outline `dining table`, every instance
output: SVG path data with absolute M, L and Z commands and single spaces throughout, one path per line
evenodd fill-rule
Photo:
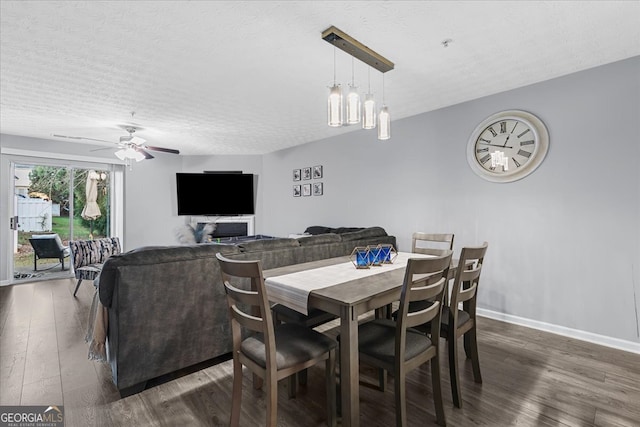
M 349 257 L 331 258 L 270 269 L 264 271 L 265 283 L 269 300 L 274 303 L 283 304 L 304 314 L 310 309 L 317 308 L 338 316 L 340 320 L 340 385 L 342 425 L 352 427 L 359 426 L 360 407 L 359 390 L 358 318 L 362 315 L 385 306 L 399 300 L 408 258 L 424 258 L 432 256 L 420 254 L 399 252 L 393 262 L 359 270 Z

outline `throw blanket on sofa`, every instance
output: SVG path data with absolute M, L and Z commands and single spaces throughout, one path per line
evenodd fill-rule
M 106 342 L 108 322 L 108 312 L 107 308 L 103 306 L 99 299 L 99 292 L 96 290 L 91 307 L 87 333 L 85 339 L 86 342 L 90 343 L 88 358 L 92 360 L 104 362 L 108 362 L 106 351 Z

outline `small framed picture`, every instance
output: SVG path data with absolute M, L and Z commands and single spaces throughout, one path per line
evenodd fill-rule
M 302 185 L 302 195 L 305 196 L 311 196 L 311 184 L 306 184 Z
M 313 167 L 313 179 L 319 179 L 323 177 L 323 169 L 322 165 L 318 165 Z
M 301 179 L 301 169 L 294 169 L 293 172 L 293 181 L 300 181 Z
M 293 197 L 300 197 L 301 195 L 301 185 L 294 185 L 293 188 Z
M 319 196 L 323 195 L 323 184 L 322 182 L 318 182 L 313 184 L 313 195 L 315 196 Z
M 312 168 L 310 167 L 306 167 L 302 169 L 302 178 L 305 180 L 310 180 L 312 177 Z

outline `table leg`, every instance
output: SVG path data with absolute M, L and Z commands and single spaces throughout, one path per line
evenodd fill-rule
M 341 388 L 342 416 L 342 426 L 347 427 L 355 427 L 359 426 L 359 373 L 358 348 L 358 322 L 357 317 L 353 312 L 352 308 L 343 306 L 341 314 L 340 370 Z

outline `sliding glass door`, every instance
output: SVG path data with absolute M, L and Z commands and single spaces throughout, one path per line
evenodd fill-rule
M 13 260 L 12 265 L 12 283 L 26 281 L 53 278 L 64 278 L 72 275 L 69 241 L 93 239 L 115 235 L 112 231 L 114 194 L 113 175 L 118 173 L 113 165 L 90 164 L 89 167 L 78 164 L 59 165 L 38 161 L 15 161 L 11 163 L 14 180 L 11 193 L 13 200 L 13 217 L 11 223 L 13 241 L 8 243 L 12 245 Z

